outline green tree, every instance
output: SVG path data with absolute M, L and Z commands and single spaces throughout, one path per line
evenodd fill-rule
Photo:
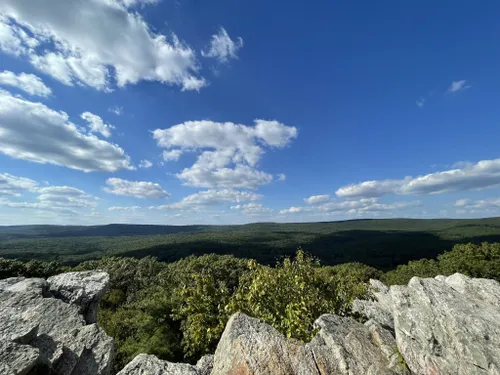
M 452 250 L 443 254 L 438 257 L 439 265 L 442 273 L 448 275 L 458 272 L 473 277 L 488 278 L 500 280 L 500 243 L 490 243 L 484 242 L 480 245 L 475 245 L 471 243 L 467 244 L 459 244 L 454 246 Z
M 313 323 L 321 315 L 325 313 L 335 313 L 341 315 L 349 315 L 352 298 L 368 296 L 366 285 L 360 284 L 358 289 L 353 293 L 349 289 L 350 285 L 341 285 L 335 277 L 319 271 L 319 261 L 307 255 L 300 248 L 294 259 L 286 258 L 274 268 L 258 265 L 254 260 L 249 263 L 250 272 L 242 277 L 239 288 L 228 306 L 228 312 L 241 311 L 263 320 L 277 329 L 288 337 L 293 337 L 305 341 L 310 340 L 314 334 Z
M 422 259 L 415 261 L 411 261 L 406 265 L 400 265 L 394 270 L 388 272 L 383 275 L 382 281 L 388 285 L 406 285 L 412 277 L 416 276 L 425 278 L 428 277 L 434 277 L 441 273 L 439 263 L 434 260 L 430 259 Z

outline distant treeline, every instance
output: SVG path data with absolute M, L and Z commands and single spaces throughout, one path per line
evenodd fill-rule
M 161 261 L 174 262 L 192 255 L 199 256 L 205 254 L 233 255 L 239 258 L 256 259 L 260 264 L 272 265 L 284 256 L 293 256 L 299 246 L 328 266 L 350 262 L 360 262 L 385 271 L 421 258 L 434 258 L 458 243 L 500 242 L 500 218 L 464 220 L 447 219 L 437 220 L 396 219 L 376 220 L 356 220 L 340 222 L 283 224 L 273 223 L 263 223 L 235 226 L 167 226 L 137 225 L 115 225 L 84 227 L 60 226 L 34 226 L 0 227 L 0 257 L 13 259 L 55 261 L 65 265 L 75 265 L 85 261 L 114 256 L 142 258 L 151 255 Z

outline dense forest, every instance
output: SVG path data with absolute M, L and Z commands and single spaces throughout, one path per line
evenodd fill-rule
M 142 258 L 151 255 L 161 261 L 173 262 L 192 255 L 214 254 L 233 255 L 239 258 L 256 259 L 260 264 L 271 265 L 284 256 L 293 256 L 298 246 L 318 258 L 326 265 L 334 265 L 349 262 L 360 262 L 382 270 L 390 270 L 401 264 L 422 258 L 434 258 L 458 243 L 500 242 L 500 218 L 459 220 L 455 219 L 407 219 L 355 220 L 339 222 L 281 224 L 277 223 L 263 223 L 228 226 L 164 226 L 142 225 L 114 225 L 87 227 L 79 226 L 26 226 L 0 227 L 0 256 L 8 259 L 56 261 L 65 265 L 76 265 L 84 261 L 113 256 Z
M 238 310 L 267 322 L 287 336 L 308 342 L 314 334 L 313 321 L 323 313 L 332 313 L 362 319 L 351 311 L 351 303 L 356 298 L 371 298 L 366 282 L 371 278 L 377 278 L 390 285 L 407 283 L 412 276 L 432 277 L 441 274 L 447 275 L 459 272 L 475 277 L 482 277 L 500 280 L 500 243 L 483 243 L 479 245 L 471 244 L 460 244 L 432 259 L 414 260 L 386 272 L 358 262 L 339 264 L 334 266 L 322 265 L 319 259 L 299 249 L 292 257 L 283 257 L 272 266 L 261 264 L 253 259 L 238 258 L 231 255 L 206 254 L 201 256 L 190 256 L 175 262 L 163 262 L 151 256 L 140 258 L 108 257 L 83 262 L 75 266 L 63 265 L 55 261 L 0 259 L 0 278 L 15 276 L 44 277 L 67 271 L 104 270 L 110 274 L 111 287 L 102 300 L 99 312 L 99 323 L 115 341 L 118 348 L 114 371 L 118 371 L 138 353 L 152 353 L 165 360 L 195 362 L 201 355 L 213 352 L 229 316 Z

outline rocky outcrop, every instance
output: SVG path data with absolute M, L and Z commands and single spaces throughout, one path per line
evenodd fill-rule
M 41 279 L 10 278 L 0 281 L 0 374 L 5 375 L 43 374 L 80 375 L 109 374 L 113 357 L 113 340 L 108 336 L 95 324 L 87 324 L 95 321 L 95 311 L 98 300 L 107 287 L 109 276 L 101 272 L 83 272 L 59 275 L 47 280 Z
M 195 365 L 168 362 L 146 354 L 139 355 L 122 370 L 119 375 L 401 375 L 500 375 L 500 284 L 492 280 L 470 278 L 458 273 L 449 277 L 441 276 L 426 279 L 414 277 L 406 286 L 393 286 L 389 288 L 375 279 L 370 282 L 375 299 L 368 301 L 356 301 L 353 308 L 367 320 L 363 323 L 350 318 L 327 314 L 319 317 L 315 323 L 318 332 L 311 342 L 305 343 L 286 338 L 269 325 L 240 313 L 233 315 L 228 322 L 214 355 L 205 356 Z M 60 275 L 48 280 L 15 278 L 0 281 L 0 374 L 48 374 L 89 375 L 109 373 L 113 350 L 112 340 L 95 324 L 95 309 L 108 281 L 106 274 L 91 272 Z
M 86 271 L 88 272 L 70 272 L 51 277 L 47 280 L 49 285 L 49 290 L 55 297 L 71 304 L 78 305 L 80 314 L 84 315 L 85 321 L 89 324 L 97 322 L 97 311 L 99 302 L 106 290 L 103 285 L 109 285 L 109 274 L 102 272 Z
M 446 278 L 427 279 L 413 278 L 407 286 L 391 286 L 392 307 L 397 345 L 409 368 L 417 374 L 462 375 L 473 375 L 500 374 L 500 284 L 492 280 L 472 279 L 462 275 L 456 274 Z

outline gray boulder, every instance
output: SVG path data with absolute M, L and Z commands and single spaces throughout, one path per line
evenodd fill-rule
M 178 363 L 173 363 L 160 360 L 154 355 L 141 354 L 136 357 L 120 371 L 117 375 L 200 375 L 196 367 L 188 364 Z
M 86 271 L 88 272 L 71 272 L 62 274 L 48 278 L 49 290 L 54 296 L 68 303 L 73 304 L 79 307 L 79 312 L 84 316 L 85 320 L 88 324 L 97 322 L 97 310 L 99 302 L 106 291 L 106 288 L 109 283 L 109 275 L 105 272 Z
M 350 318 L 341 317 L 334 315 L 323 315 L 314 323 L 320 330 L 316 337 L 306 346 L 312 353 L 320 374 L 350 375 L 355 374 L 374 375 L 391 374 L 405 374 L 404 368 L 399 364 L 395 340 L 391 333 L 374 321 L 368 321 L 366 325 L 361 324 Z
M 65 299 L 57 299 L 61 294 L 52 294 L 49 290 L 51 284 L 42 279 L 12 278 L 0 281 L 0 340 L 1 344 L 0 357 L 0 375 L 25 374 L 32 372 L 60 375 L 86 375 L 109 374 L 113 357 L 113 340 L 94 324 L 87 325 L 83 315 L 87 311 L 81 309 L 81 305 L 67 303 Z M 80 280 L 102 280 L 101 284 L 95 283 L 92 288 L 94 297 L 90 298 L 91 293 L 82 293 L 95 303 L 107 285 L 107 278 L 86 273 L 80 276 Z M 65 290 L 63 284 L 59 283 L 60 290 Z M 70 284 L 67 289 L 73 288 L 74 284 Z M 79 275 L 72 275 L 73 279 Z
M 425 279 L 413 277 L 407 286 L 393 286 L 390 290 L 393 303 L 393 310 L 397 345 L 409 368 L 417 374 L 462 375 L 487 375 L 500 374 L 500 284 L 494 280 L 474 279 L 458 274 L 446 278 L 442 277 Z
M 374 298 L 373 300 L 361 300 L 357 299 L 353 301 L 352 308 L 353 312 L 356 312 L 379 323 L 384 327 L 394 331 L 394 321 L 392 311 L 393 306 L 389 288 L 378 280 L 370 279 L 370 290 Z
M 310 375 L 345 375 L 361 374 L 366 375 L 386 375 L 405 374 L 404 369 L 397 364 L 395 339 L 390 332 L 373 322 L 369 325 L 364 325 L 352 319 L 331 315 L 324 315 L 317 320 L 315 324 L 320 331 L 310 343 L 304 344 L 296 340 L 286 338 L 273 328 L 257 319 L 238 313 L 230 318 L 215 353 L 212 375 L 250 374 L 255 375 Z M 377 328 L 370 328 L 374 324 Z

